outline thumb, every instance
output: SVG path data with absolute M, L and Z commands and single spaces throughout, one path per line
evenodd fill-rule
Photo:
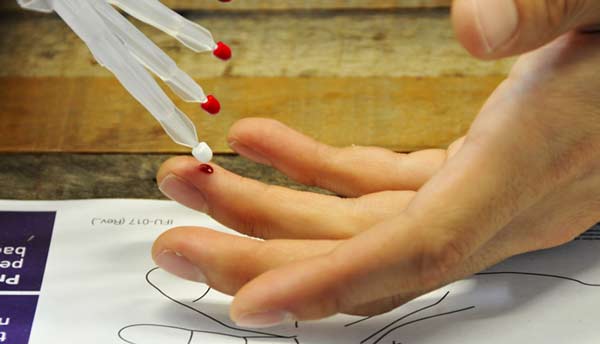
M 596 0 L 455 0 L 453 6 L 453 22 L 458 38 L 471 54 L 477 57 L 485 59 L 491 59 L 520 54 L 540 47 L 569 31 L 590 26 L 596 24 L 600 24 L 600 1 Z

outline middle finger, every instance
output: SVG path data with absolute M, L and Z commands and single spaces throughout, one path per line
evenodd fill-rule
M 188 157 L 177 157 L 166 162 L 160 169 L 157 179 L 161 190 L 169 197 L 189 207 L 206 213 L 225 225 L 244 234 L 265 239 L 279 238 L 294 239 L 340 239 L 350 237 L 384 218 L 391 217 L 402 211 L 415 193 L 411 191 L 395 191 L 376 193 L 353 199 L 346 199 L 334 196 L 293 190 L 283 187 L 269 185 L 233 174 L 215 165 L 211 165 L 214 170 L 213 175 L 200 172 L 198 161 Z

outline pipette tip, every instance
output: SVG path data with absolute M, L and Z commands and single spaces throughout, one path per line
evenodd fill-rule
M 193 148 L 192 155 L 200 162 L 205 164 L 211 161 L 213 156 L 213 153 L 210 147 L 204 142 L 200 142 L 197 146 Z
M 232 56 L 232 52 L 230 47 L 224 43 L 223 42 L 219 42 L 217 43 L 217 47 L 213 52 L 213 54 L 218 58 L 222 60 L 229 60 Z
M 214 96 L 210 95 L 208 95 L 206 101 L 203 103 L 201 103 L 201 107 L 207 112 L 210 114 L 215 115 L 219 113 L 221 109 L 221 106 L 219 102 Z

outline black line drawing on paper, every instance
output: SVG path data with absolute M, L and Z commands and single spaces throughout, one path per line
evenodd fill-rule
M 384 332 L 381 336 L 377 337 L 373 342 L 373 344 L 379 343 L 382 340 L 388 335 L 397 329 L 417 322 L 434 318 L 432 317 L 437 317 L 454 314 L 460 312 L 470 310 L 476 308 L 473 306 L 467 307 L 456 311 L 448 312 L 443 313 L 432 316 L 419 318 L 399 325 L 395 327 L 391 327 L 412 316 L 434 307 L 442 303 L 450 293 L 448 290 L 439 300 L 432 304 L 425 306 L 398 318 L 362 340 L 361 340 L 360 344 L 364 344 L 374 337 L 383 332 Z
M 431 309 L 443 303 L 450 294 L 448 290 L 438 301 L 420 308 L 414 311 L 404 315 L 389 323 L 370 335 L 361 340 L 359 344 L 378 344 L 387 337 L 397 330 L 416 323 L 422 321 L 469 311 L 477 309 L 475 305 L 470 306 L 451 311 L 441 313 L 422 317 L 399 324 L 400 322 L 429 309 Z M 531 272 L 509 271 L 499 271 L 497 272 L 483 272 L 475 274 L 474 276 L 485 277 L 496 277 L 506 275 L 523 276 L 527 276 L 539 278 L 544 278 L 568 281 L 587 287 L 600 288 L 600 284 L 590 283 L 570 277 L 552 274 L 548 274 Z M 351 327 L 363 322 L 378 318 L 378 316 L 368 316 L 352 322 L 345 324 L 344 327 Z
M 162 296 L 181 307 L 193 312 L 198 316 L 207 320 L 213 325 L 217 325 L 222 329 L 217 331 L 210 331 L 162 324 L 144 323 L 128 325 L 118 330 L 118 336 L 122 342 L 130 344 L 146 344 L 142 341 L 135 341 L 127 334 L 133 329 L 138 328 L 145 331 L 149 329 L 166 329 L 180 332 L 185 340 L 176 344 L 194 344 L 194 339 L 199 335 L 212 336 L 211 341 L 230 339 L 237 340 L 237 343 L 246 344 L 253 340 L 260 340 L 285 344 L 299 344 L 303 342 L 298 334 L 292 335 L 284 335 L 268 332 L 239 328 L 232 326 L 201 310 L 200 306 L 196 307 L 183 302 L 169 295 L 153 282 L 151 275 L 160 268 L 153 268 L 146 273 L 146 282 Z M 452 294 L 449 289 L 436 301 L 404 314 L 386 323 L 379 321 L 380 316 L 373 316 L 365 317 L 341 326 L 341 330 L 353 327 L 362 323 L 378 321 L 382 323 L 377 330 L 360 338 L 356 338 L 348 344 L 380 344 L 384 343 L 393 344 L 413 344 L 398 340 L 403 328 L 419 323 L 443 317 L 452 317 L 464 313 L 477 312 L 477 306 L 468 304 L 452 309 L 432 313 L 436 308 L 448 301 Z M 600 284 L 592 283 L 565 276 L 523 271 L 498 271 L 494 272 L 482 272 L 474 275 L 484 279 L 497 278 L 504 276 L 524 276 L 543 279 L 566 281 L 587 288 L 600 288 Z M 208 286 L 201 296 L 194 299 L 192 304 L 198 304 L 212 291 Z M 291 327 L 296 330 L 300 327 L 296 321 Z M 429 311 L 427 315 L 421 313 Z
M 470 306 L 459 309 L 429 316 L 423 317 L 403 323 L 391 328 L 385 332 L 375 340 L 371 344 L 378 344 L 393 332 L 403 327 L 423 321 L 440 317 L 443 317 L 463 312 L 471 310 L 477 308 L 474 306 Z
M 189 305 L 172 297 L 165 292 L 151 280 L 151 275 L 160 268 L 156 267 L 147 272 L 145 276 L 147 283 L 165 298 L 178 305 L 193 312 L 198 315 L 223 328 L 223 332 L 202 330 L 162 324 L 144 324 L 144 323 L 128 325 L 120 329 L 117 334 L 120 340 L 129 344 L 144 344 L 130 340 L 127 335 L 127 331 L 136 328 L 158 328 L 178 330 L 188 332 L 189 336 L 185 344 L 191 344 L 195 336 L 199 334 L 214 335 L 217 339 L 218 337 L 227 338 L 237 338 L 247 344 L 249 339 L 276 339 L 287 340 L 288 343 L 298 343 L 296 336 L 287 336 L 261 331 L 239 328 L 227 324 L 195 307 Z M 191 302 L 197 303 L 206 297 L 212 289 L 207 287 L 207 290 L 199 297 Z M 232 334 L 237 332 L 241 334 Z
M 596 287 L 600 288 L 600 284 L 589 283 L 573 278 L 559 275 L 538 273 L 532 272 L 505 271 L 499 271 L 497 272 L 483 272 L 475 274 L 475 276 L 490 276 L 511 275 L 532 276 L 534 277 L 549 278 L 570 281 L 584 286 L 591 287 Z

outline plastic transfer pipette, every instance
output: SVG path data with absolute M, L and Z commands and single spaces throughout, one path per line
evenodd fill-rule
M 55 11 L 88 46 L 90 50 L 99 63 L 111 71 L 123 85 L 159 122 L 168 134 L 176 143 L 192 148 L 194 156 L 200 161 L 207 162 L 212 158 L 212 152 L 206 143 L 199 142 L 194 124 L 182 111 L 177 108 L 143 67 L 151 71 L 161 79 L 179 96 L 185 101 L 200 103 L 203 109 L 212 114 L 220 112 L 220 105 L 214 97 L 206 94 L 194 80 L 176 66 L 174 61 L 120 14 L 105 0 L 35 0 L 31 1 L 21 0 L 19 2 L 23 7 L 44 11 Z M 209 31 L 185 19 L 156 0 L 108 0 L 113 4 L 120 7 L 127 12 L 173 36 L 195 51 L 212 51 L 218 58 L 227 59 L 231 57 L 231 52 L 227 46 L 221 43 L 215 43 Z

